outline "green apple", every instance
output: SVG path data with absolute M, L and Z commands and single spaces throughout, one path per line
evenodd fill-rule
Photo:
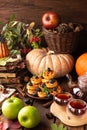
M 24 107 L 24 103 L 23 102 L 20 98 L 12 96 L 12 97 L 9 98 L 4 101 L 2 105 L 2 112 L 5 117 L 9 119 L 16 119 L 18 116 L 18 114 L 21 108 Z
M 31 128 L 36 127 L 40 122 L 40 118 L 41 120 L 40 115 L 40 113 L 38 109 L 36 107 L 32 106 L 28 106 L 30 105 L 23 107 L 19 112 L 18 116 L 18 120 L 21 125 L 26 128 Z

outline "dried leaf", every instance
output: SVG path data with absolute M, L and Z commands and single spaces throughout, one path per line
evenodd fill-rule
M 35 22 L 31 22 L 29 25 L 29 30 L 33 28 L 35 26 Z

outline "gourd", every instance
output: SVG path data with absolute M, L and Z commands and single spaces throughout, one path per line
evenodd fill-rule
M 87 52 L 82 54 L 77 58 L 75 66 L 76 72 L 78 76 L 85 74 L 87 71 Z
M 73 68 L 74 64 L 74 59 L 72 55 L 68 54 L 56 54 L 52 51 L 48 50 L 45 48 L 41 49 L 34 49 L 29 52 L 26 56 L 26 64 L 29 71 L 30 72 L 33 74 L 39 74 L 44 70 L 48 68 L 52 69 L 55 73 L 55 77 L 61 77 L 65 75 L 70 72 Z
M 3 58 L 9 56 L 9 51 L 4 37 L 1 37 L 0 40 L 0 58 Z

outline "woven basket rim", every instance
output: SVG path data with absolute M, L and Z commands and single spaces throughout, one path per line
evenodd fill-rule
M 52 31 L 50 31 L 47 29 L 43 27 L 43 31 L 45 38 L 47 44 L 50 50 L 52 50 L 56 53 L 72 53 L 74 49 L 75 51 L 76 49 L 76 44 L 77 46 L 76 41 L 78 44 L 78 37 L 80 33 L 81 32 L 75 32 L 61 33 L 62 34 L 58 33 L 58 30 L 56 33 Z
M 72 32 L 62 33 L 58 33 L 58 31 L 48 31 L 50 30 L 43 27 L 42 28 L 44 32 L 49 34 L 52 35 L 57 34 L 63 36 L 61 35 L 73 34 L 79 34 L 81 32 Z

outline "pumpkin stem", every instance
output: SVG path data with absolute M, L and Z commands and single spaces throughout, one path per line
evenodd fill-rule
M 48 53 L 47 52 L 48 55 L 53 54 L 55 54 L 55 52 L 51 50 L 47 47 L 46 49 Z
M 54 51 L 49 50 L 47 54 L 50 55 L 50 54 L 54 54 Z

